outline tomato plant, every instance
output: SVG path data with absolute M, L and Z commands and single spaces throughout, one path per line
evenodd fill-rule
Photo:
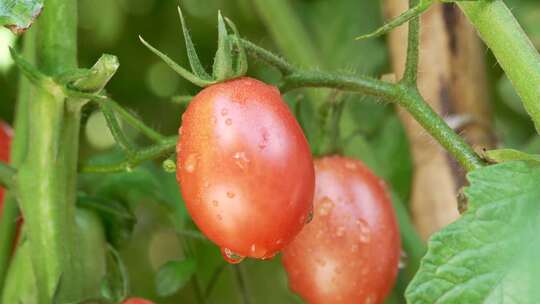
M 314 184 L 313 166 L 309 147 L 300 127 L 287 107 L 276 88 L 251 78 L 240 78 L 209 86 L 193 98 L 183 116 L 179 142 L 177 146 L 178 162 L 177 177 L 189 212 L 201 231 L 219 246 L 230 259 L 232 255 L 266 258 L 272 257 L 295 237 L 302 228 L 311 209 Z
M 0 119 L 0 159 L 0 302 L 21 304 L 94 303 L 148 304 L 277 303 L 427 303 L 540 303 L 540 272 L 538 231 L 540 162 L 540 70 L 538 13 L 540 4 L 533 0 L 422 0 L 408 1 L 306 0 L 279 0 L 183 1 L 178 16 L 185 49 L 175 49 L 178 28 L 171 25 L 172 6 L 161 1 L 87 0 L 0 0 Z M 183 66 L 165 54 L 173 50 L 188 57 Z M 383 39 L 377 38 L 406 23 L 409 31 L 395 31 Z M 24 228 L 17 239 L 19 214 L 24 214 Z M 97 49 L 121 55 L 104 54 L 95 61 Z M 384 25 L 382 7 L 389 20 Z M 8 125 L 14 125 L 13 141 Z M 419 17 L 429 9 L 428 19 Z M 189 32 L 187 23 L 197 24 Z
M 399 231 L 389 195 L 382 180 L 376 176 L 361 162 L 353 159 L 337 156 L 330 156 L 315 160 L 316 183 L 313 219 L 283 252 L 283 262 L 288 274 L 290 287 L 309 303 L 381 303 L 392 288 L 396 278 L 400 254 L 400 244 Z

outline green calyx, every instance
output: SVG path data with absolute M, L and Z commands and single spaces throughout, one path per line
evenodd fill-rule
M 182 77 L 199 86 L 204 87 L 230 79 L 241 77 L 246 74 L 248 66 L 245 50 L 241 44 L 238 32 L 232 21 L 227 18 L 222 17 L 221 12 L 218 12 L 218 46 L 214 60 L 212 76 L 206 72 L 200 61 L 188 30 L 180 7 L 178 7 L 178 10 L 187 51 L 188 59 L 191 67 L 190 71 L 179 65 L 169 57 L 152 46 L 141 37 L 139 36 L 142 43 L 155 54 L 159 57 L 176 72 Z M 229 35 L 227 25 L 232 30 L 233 34 Z

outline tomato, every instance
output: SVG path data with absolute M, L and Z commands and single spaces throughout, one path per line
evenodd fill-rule
M 12 132 L 11 128 L 6 124 L 0 121 L 0 161 L 5 162 L 9 162 L 10 144 L 11 144 Z M 2 209 L 3 203 L 4 191 L 0 186 L 0 210 Z
M 183 116 L 179 142 L 177 146 L 177 178 L 188 210 L 194 221 L 203 233 L 226 252 L 226 259 L 233 262 L 245 256 L 260 258 L 272 257 L 295 237 L 304 225 L 311 209 L 314 187 L 314 169 L 309 147 L 302 130 L 275 87 L 251 78 L 244 77 L 220 83 L 207 87 L 194 97 Z
M 316 187 L 314 202 L 314 218 L 301 232 L 292 243 L 283 250 L 283 263 L 288 275 L 290 287 L 310 304 L 381 303 L 392 288 L 397 275 L 400 252 L 400 240 L 398 226 L 389 196 L 382 180 L 377 177 L 362 163 L 356 160 L 338 156 L 332 156 L 315 160 Z
M 138 298 L 131 298 L 124 301 L 123 304 L 153 304 L 153 302 L 144 299 Z

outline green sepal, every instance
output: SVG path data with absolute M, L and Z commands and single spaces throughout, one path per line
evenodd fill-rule
M 221 81 L 229 78 L 234 75 L 233 70 L 232 57 L 232 52 L 231 45 L 225 23 L 220 11 L 218 11 L 218 46 L 214 60 L 213 69 L 213 75 L 216 80 Z
M 236 59 L 233 64 L 234 68 L 234 75 L 245 75 L 248 69 L 247 56 L 244 48 L 241 44 L 239 32 L 234 24 L 229 18 L 225 17 L 225 20 L 229 26 L 233 31 L 234 35 L 232 37 L 233 41 L 235 45 L 235 48 L 239 55 L 234 59 Z
M 377 37 L 383 35 L 387 33 L 393 29 L 418 16 L 428 9 L 435 0 L 421 0 L 417 5 L 409 9 L 373 32 L 368 34 L 362 35 L 355 38 L 356 40 L 360 40 Z
M 185 41 L 188 59 L 193 72 L 196 76 L 202 79 L 207 80 L 211 80 L 211 77 L 206 71 L 202 65 L 197 54 L 186 24 L 180 7 L 178 7 L 178 11 L 182 29 Z
M 140 41 L 151 51 L 159 57 L 170 67 L 181 76 L 186 79 L 198 86 L 205 87 L 212 84 L 216 83 L 218 81 L 214 81 L 202 79 L 179 65 L 166 55 L 161 52 L 152 46 L 147 42 L 140 36 L 139 37 Z

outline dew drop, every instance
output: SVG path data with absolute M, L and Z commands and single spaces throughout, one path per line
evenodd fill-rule
M 283 239 L 278 239 L 275 244 L 278 245 L 282 244 L 283 243 Z
M 228 118 L 225 120 L 225 124 L 230 126 L 231 124 L 232 126 L 232 119 Z
M 345 227 L 343 226 L 339 226 L 336 230 L 336 236 L 338 237 L 342 237 L 345 233 Z
M 256 245 L 254 244 L 252 244 L 250 248 L 251 252 L 254 253 L 255 253 L 256 249 Z
M 326 263 L 323 259 L 319 258 L 315 258 L 317 259 L 315 260 L 318 265 L 321 266 L 325 266 L 326 264 Z
M 215 200 L 212 201 L 213 206 L 218 207 L 219 205 L 219 201 Z
M 195 171 L 197 164 L 198 160 L 198 156 L 194 153 L 189 155 L 188 155 L 184 163 L 184 168 L 187 172 L 192 173 Z
M 326 216 L 331 213 L 334 206 L 334 202 L 327 196 L 324 196 L 319 203 L 318 211 L 318 215 L 321 216 Z
M 345 163 L 345 167 L 350 170 L 354 170 L 358 169 L 358 166 L 356 162 L 352 161 L 348 161 Z
M 235 196 L 235 193 L 228 191 L 227 193 L 227 197 L 232 198 L 236 197 Z
M 357 252 L 359 249 L 359 245 L 357 244 L 353 244 L 351 247 L 351 252 Z
M 358 219 L 354 222 L 357 224 L 359 231 L 358 235 L 359 241 L 363 243 L 367 243 L 370 241 L 371 237 L 371 231 L 368 225 L 365 221 L 361 219 Z
M 178 133 L 181 137 L 183 131 L 183 127 L 181 126 L 178 131 Z
M 305 224 L 308 224 L 313 220 L 314 214 L 312 209 L 308 214 L 308 215 L 305 221 Z
M 221 115 L 223 116 L 227 116 L 228 112 L 229 111 L 225 108 L 222 108 L 221 111 Z
M 368 295 L 368 296 L 364 302 L 366 304 L 372 304 L 376 303 L 377 299 L 376 295 L 372 294 Z
M 236 152 L 233 157 L 235 160 L 236 165 L 242 169 L 242 170 L 246 169 L 250 161 L 247 157 L 245 152 L 241 151 L 240 152 Z
M 260 149 L 264 149 L 268 146 L 269 138 L 269 134 L 267 130 L 265 129 L 262 130 L 261 138 L 258 144 L 258 145 Z
M 226 261 L 231 264 L 237 264 L 243 261 L 245 257 L 242 256 L 235 253 L 231 250 L 227 248 L 221 248 L 221 253 L 225 260 Z

